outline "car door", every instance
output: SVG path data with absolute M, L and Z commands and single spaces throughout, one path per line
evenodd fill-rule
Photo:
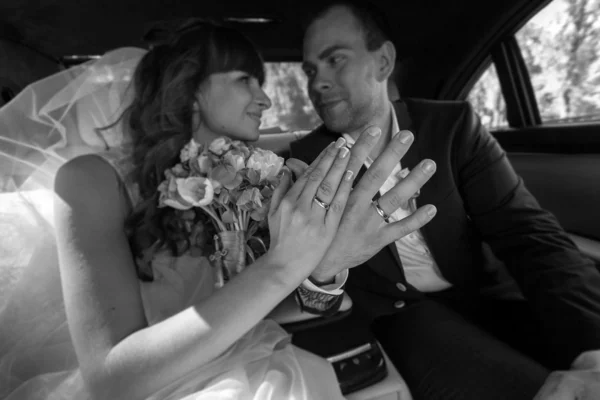
M 507 152 L 512 165 L 542 206 L 553 213 L 581 250 L 600 264 L 600 0 L 553 0 L 517 29 L 497 42 L 485 56 L 477 72 L 461 88 L 447 89 L 446 96 L 456 89 L 456 98 L 469 99 L 485 124 Z

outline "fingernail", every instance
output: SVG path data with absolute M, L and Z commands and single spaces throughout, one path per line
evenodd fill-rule
M 347 170 L 345 173 L 344 178 L 346 181 L 350 181 L 352 178 L 354 174 L 354 172 L 350 170 Z
M 437 212 L 437 208 L 434 206 L 432 205 L 428 207 L 427 211 L 427 215 L 431 218 L 435 216 Z
M 406 144 L 410 142 L 412 140 L 413 136 L 411 132 L 409 131 L 405 131 L 401 133 L 400 140 L 401 143 Z
M 344 158 L 348 155 L 350 151 L 347 147 L 343 147 L 339 152 L 339 157 L 343 159 Z
M 436 167 L 434 162 L 428 160 L 423 162 L 421 167 L 424 172 L 428 174 L 434 172 L 435 168 Z
M 344 138 L 340 137 L 335 143 L 335 147 L 339 149 L 340 148 L 346 144 L 346 140 Z
M 380 135 L 381 133 L 381 129 L 378 127 L 370 127 L 368 130 L 368 134 L 371 136 L 375 137 Z

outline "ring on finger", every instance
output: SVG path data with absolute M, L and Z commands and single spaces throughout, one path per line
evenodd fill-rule
M 316 196 L 313 199 L 314 203 L 315 202 L 321 207 L 327 211 L 330 207 L 330 204 L 324 202 Z
M 389 220 L 390 216 L 380 207 L 379 203 L 379 199 L 375 199 L 377 200 L 372 201 L 372 205 L 373 205 L 377 213 L 383 218 L 386 223 L 389 223 Z

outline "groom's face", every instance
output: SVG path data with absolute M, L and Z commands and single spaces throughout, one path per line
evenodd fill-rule
M 317 112 L 327 127 L 334 132 L 351 133 L 359 130 L 368 125 L 376 111 L 377 105 L 377 94 L 381 89 L 376 76 L 376 52 L 371 52 L 367 49 L 363 29 L 349 9 L 343 6 L 335 6 L 313 22 L 305 32 L 303 51 L 303 67 L 308 79 L 308 92 Z

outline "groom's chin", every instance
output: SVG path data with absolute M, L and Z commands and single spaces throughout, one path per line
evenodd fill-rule
M 343 133 L 347 133 L 349 130 L 349 126 L 348 122 L 341 118 L 322 118 L 323 122 L 326 127 L 329 131 L 338 133 L 342 134 Z

